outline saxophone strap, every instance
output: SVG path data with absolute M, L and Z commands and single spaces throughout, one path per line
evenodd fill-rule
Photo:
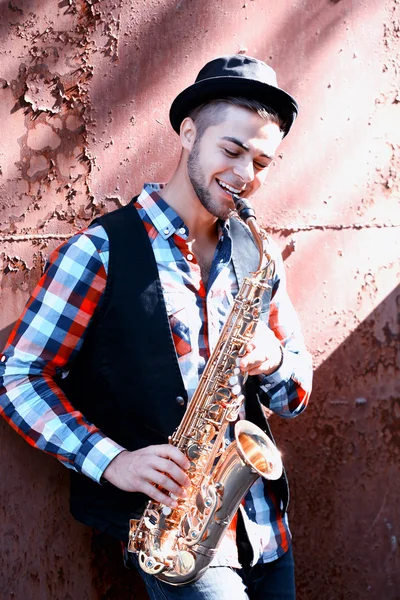
M 259 262 L 259 251 L 252 235 L 249 229 L 243 222 L 236 218 L 231 218 L 229 221 L 230 234 L 233 242 L 232 256 L 232 260 L 238 283 L 240 288 L 244 278 L 253 272 L 257 270 Z M 265 293 L 263 297 L 260 319 L 267 323 L 269 319 L 269 310 L 272 290 L 272 286 Z
M 260 399 L 260 383 L 257 376 L 250 376 L 245 384 L 246 392 L 245 411 L 246 409 L 246 418 L 260 427 L 268 436 L 276 446 L 276 444 L 267 419 L 263 410 L 263 406 Z M 282 475 L 278 480 L 272 481 L 265 481 L 265 485 L 272 491 L 276 499 L 276 502 L 281 511 L 283 517 L 285 513 L 289 502 L 289 487 L 285 469 L 283 467 Z

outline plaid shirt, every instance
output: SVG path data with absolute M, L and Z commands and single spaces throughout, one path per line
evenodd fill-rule
M 0 357 L 0 412 L 9 424 L 31 445 L 53 455 L 69 468 L 86 475 L 98 482 L 109 463 L 123 448 L 107 437 L 71 405 L 54 380 L 55 375 L 66 376 L 83 343 L 88 326 L 97 307 L 101 304 L 107 276 L 109 245 L 105 230 L 99 225 L 93 225 L 78 233 L 52 253 L 45 271 L 14 328 Z M 203 282 L 199 265 L 187 247 L 188 229 L 173 209 L 158 195 L 161 185 L 146 184 L 136 204 L 152 245 L 157 264 L 183 380 L 191 398 L 237 292 L 238 286 L 231 259 L 231 240 L 226 223 L 219 224 L 220 235 L 206 288 Z M 261 383 L 271 410 L 284 417 L 295 417 L 307 406 L 311 385 L 311 363 L 303 341 L 295 312 L 286 293 L 282 263 L 278 261 L 278 281 L 271 304 L 270 326 L 285 347 L 283 364 L 275 373 L 263 377 Z M 246 495 L 243 513 L 247 532 L 255 552 L 254 562 L 274 560 L 288 549 L 290 539 L 287 518 L 282 519 L 279 506 L 271 493 L 265 494 L 263 483 L 259 478 Z M 222 544 L 216 559 L 216 563 L 238 566 L 236 550 L 229 534 Z

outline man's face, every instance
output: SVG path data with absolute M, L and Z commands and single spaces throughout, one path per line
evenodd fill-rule
M 208 127 L 199 141 L 197 138 L 189 154 L 187 166 L 189 178 L 198 198 L 207 211 L 217 218 L 226 219 L 234 207 L 231 191 L 245 198 L 255 193 L 264 182 L 283 135 L 277 124 L 268 122 L 257 114 L 243 108 L 231 105 L 227 107 L 225 117 L 222 123 Z

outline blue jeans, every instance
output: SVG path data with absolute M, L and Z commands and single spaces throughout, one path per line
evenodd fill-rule
M 194 583 L 182 586 L 172 586 L 159 581 L 153 576 L 147 574 L 137 566 L 137 560 L 135 555 L 129 554 L 129 562 L 135 564 L 146 585 L 150 600 L 295 600 L 294 564 L 291 546 L 284 555 L 271 563 L 258 564 L 253 567 L 239 570 L 224 566 L 210 567 L 200 579 Z

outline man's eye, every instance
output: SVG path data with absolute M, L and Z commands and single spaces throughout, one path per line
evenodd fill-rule
M 236 157 L 240 154 L 238 152 L 232 151 L 226 148 L 224 150 L 228 156 L 235 157 Z
M 256 163 L 256 161 L 254 164 L 255 168 L 259 170 L 265 169 L 270 165 L 260 163 Z

